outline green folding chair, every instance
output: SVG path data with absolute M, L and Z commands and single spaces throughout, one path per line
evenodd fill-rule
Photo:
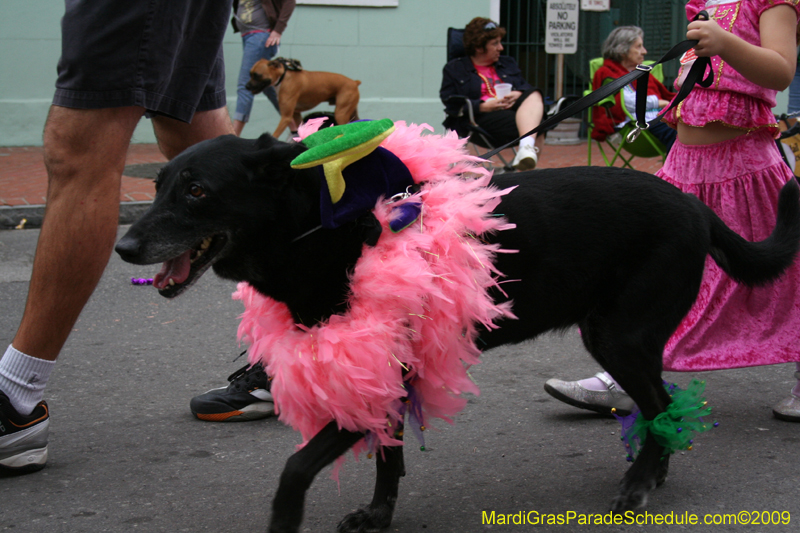
M 666 157 L 666 147 L 652 134 L 644 129 L 633 142 L 628 142 L 627 136 L 635 128 L 635 116 L 625 107 L 624 98 L 620 97 L 621 107 L 630 120 L 620 129 L 616 132 L 620 135 L 609 136 L 603 141 L 598 141 L 591 137 L 593 126 L 590 112 L 588 127 L 588 143 L 587 164 L 591 166 L 592 150 L 592 142 L 596 144 L 607 166 L 613 166 L 618 159 L 622 161 L 623 167 L 633 168 L 632 161 L 635 156 L 644 158 L 661 157 L 663 162 Z M 603 57 L 590 60 L 590 81 L 603 63 Z M 616 102 L 614 95 L 610 95 L 596 104 L 608 111 Z M 650 73 L 663 83 L 663 75 L 662 64 L 657 64 Z M 585 91 L 584 96 L 592 91 L 591 86 Z M 645 61 L 644 65 L 655 63 L 652 61 Z

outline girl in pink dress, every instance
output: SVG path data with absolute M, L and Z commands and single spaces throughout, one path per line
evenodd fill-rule
M 777 91 L 785 89 L 793 79 L 796 63 L 796 37 L 800 0 L 690 0 L 685 8 L 690 21 L 703 9 L 711 20 L 690 22 L 686 37 L 699 43 L 682 58 L 677 86 L 697 56 L 711 57 L 714 80 L 710 88 L 695 87 L 685 101 L 668 113 L 663 120 L 678 130 L 678 138 L 658 176 L 709 205 L 735 231 L 750 241 L 764 240 L 775 224 L 778 191 L 793 174 L 782 161 L 774 140 L 780 131 L 773 114 Z M 777 283 L 754 289 L 733 282 L 709 257 L 698 300 L 666 346 L 663 361 L 665 371 L 703 371 L 792 362 L 797 363 L 796 383 L 790 395 L 773 408 L 776 418 L 800 422 L 800 262 L 796 263 Z M 629 411 L 633 403 L 607 374 L 576 382 L 549 380 L 544 388 L 554 396 L 573 405 L 607 413 L 614 406 Z

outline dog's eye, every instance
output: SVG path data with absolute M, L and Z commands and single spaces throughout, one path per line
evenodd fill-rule
M 189 193 L 192 197 L 199 198 L 205 196 L 205 194 L 204 190 L 200 185 L 196 184 L 191 184 L 189 188 Z

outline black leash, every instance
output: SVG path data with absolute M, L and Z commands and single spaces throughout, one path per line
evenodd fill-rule
M 800 121 L 795 123 L 792 127 L 780 133 L 780 138 L 783 139 L 795 136 L 795 135 L 800 134 Z
M 694 40 L 686 40 L 676 45 L 655 63 L 648 65 L 640 65 L 628 74 L 614 80 L 576 101 L 516 139 L 480 156 L 483 159 L 488 159 L 505 149 L 516 144 L 522 139 L 533 134 L 546 130 L 566 119 L 581 112 L 620 90 L 625 86 L 637 79 L 643 78 L 643 82 L 637 83 L 636 128 L 628 135 L 630 143 L 644 130 L 661 120 L 665 113 L 680 103 L 690 92 L 696 83 L 708 88 L 713 81 L 713 71 L 704 79 L 706 69 L 710 64 L 710 58 L 701 56 L 697 58 L 680 90 L 669 106 L 660 113 L 656 118 L 649 122 L 645 121 L 645 113 L 648 81 L 650 73 L 655 66 L 680 57 L 686 52 L 696 46 L 698 41 Z M 708 13 L 702 10 L 693 20 L 708 20 Z
M 648 122 L 645 118 L 647 93 L 651 68 L 648 68 L 641 81 L 637 84 L 636 97 L 636 121 L 635 128 L 628 134 L 627 139 L 629 143 L 633 142 L 639 135 L 643 131 L 658 123 L 669 110 L 676 106 L 687 97 L 696 84 L 706 88 L 713 84 L 713 71 L 709 70 L 708 76 L 703 77 L 711 62 L 709 57 L 697 57 L 678 93 L 669 105 L 652 120 Z M 708 13 L 702 10 L 693 20 L 708 20 Z M 685 41 L 679 44 L 691 43 L 691 49 L 696 45 L 698 41 Z M 662 58 L 659 63 L 666 59 Z

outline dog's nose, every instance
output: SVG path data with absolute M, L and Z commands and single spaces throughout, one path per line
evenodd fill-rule
M 129 235 L 124 235 L 115 246 L 115 250 L 125 262 L 135 262 L 137 257 L 141 254 L 141 244 L 139 240 Z

